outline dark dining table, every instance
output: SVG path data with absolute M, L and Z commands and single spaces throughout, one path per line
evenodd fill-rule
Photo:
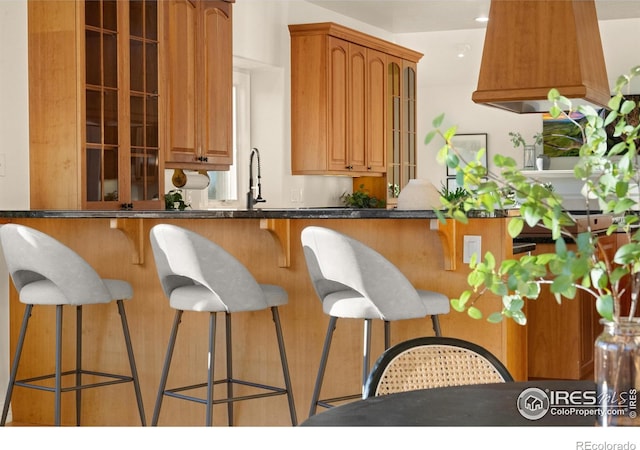
M 364 399 L 327 409 L 307 419 L 301 426 L 508 426 L 594 426 L 597 419 L 597 406 L 595 402 L 595 385 L 594 381 L 574 380 L 541 380 L 533 381 L 470 385 L 416 390 Z

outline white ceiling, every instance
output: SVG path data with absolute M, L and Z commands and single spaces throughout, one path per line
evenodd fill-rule
M 306 0 L 312 3 L 338 13 L 361 21 L 393 33 L 405 33 L 480 28 L 484 28 L 485 24 L 476 22 L 475 18 L 480 15 L 488 16 L 490 0 L 340 0 Z M 640 0 L 596 0 L 596 7 L 599 20 L 610 20 L 640 17 Z

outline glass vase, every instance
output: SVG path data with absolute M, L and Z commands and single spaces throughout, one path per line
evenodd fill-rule
M 617 322 L 601 321 L 604 327 L 603 331 L 595 343 L 595 378 L 599 407 L 597 424 L 601 426 L 640 426 L 640 419 L 637 415 L 637 391 L 640 386 L 640 321 L 636 319 L 627 319 Z
M 535 164 L 536 156 L 536 147 L 533 145 L 524 145 L 523 166 L 523 170 L 531 170 L 536 168 Z

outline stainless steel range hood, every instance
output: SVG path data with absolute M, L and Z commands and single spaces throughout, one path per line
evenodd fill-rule
M 594 0 L 492 0 L 486 33 L 477 89 L 472 96 L 473 102 L 499 108 L 518 113 L 548 112 L 550 106 L 547 100 L 548 91 L 555 87 L 575 104 L 584 103 L 600 108 L 605 106 L 611 98 Z

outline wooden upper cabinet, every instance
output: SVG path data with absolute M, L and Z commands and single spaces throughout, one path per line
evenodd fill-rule
M 367 49 L 367 113 L 366 132 L 367 166 L 367 170 L 373 172 L 386 172 L 387 150 L 385 145 L 386 135 L 388 131 L 387 120 L 387 114 L 388 94 L 386 89 L 387 69 L 387 55 L 379 51 Z
M 329 68 L 330 72 L 329 85 L 329 126 L 332 132 L 329 138 L 329 169 L 335 171 L 366 171 L 365 132 L 365 100 L 366 96 L 365 87 L 366 49 L 337 38 L 329 38 Z
M 347 150 L 349 155 L 346 168 L 351 171 L 365 171 L 367 168 L 367 152 L 365 146 L 366 142 L 367 96 L 367 49 L 361 46 L 349 42 L 349 67 L 347 83 L 347 103 L 348 119 L 347 123 L 348 131 Z
M 146 0 L 133 2 L 100 0 L 88 2 L 64 0 L 58 1 L 32 0 L 28 2 L 30 144 L 30 208 L 35 209 L 117 209 L 121 208 L 160 209 L 165 205 L 160 200 L 163 183 L 158 126 L 159 120 L 158 64 L 159 52 L 158 3 L 154 0 Z
M 293 174 L 324 174 L 380 177 L 386 173 L 388 153 L 387 139 L 390 121 L 387 59 L 393 57 L 416 62 L 423 56 L 416 52 L 333 23 L 289 25 L 291 40 L 291 116 L 292 138 L 291 161 Z
M 165 9 L 165 43 L 167 51 L 164 64 L 167 98 L 165 167 L 170 168 L 201 170 L 227 170 L 233 162 L 232 143 L 232 4 L 224 1 L 207 1 L 171 0 L 162 3 Z

